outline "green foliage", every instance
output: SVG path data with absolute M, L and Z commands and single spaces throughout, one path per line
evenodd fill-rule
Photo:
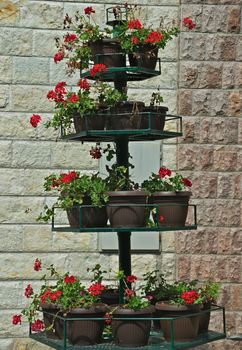
M 216 303 L 219 295 L 220 290 L 220 286 L 218 283 L 209 281 L 206 281 L 204 285 L 200 288 L 202 298 L 204 303 L 210 302 L 212 303 Z
M 118 166 L 116 163 L 110 166 L 106 165 L 106 167 L 108 174 L 107 178 L 105 180 L 107 187 L 109 191 L 124 191 L 133 190 L 138 187 L 137 186 L 130 178 L 128 171 L 128 170 L 129 169 L 124 166 Z

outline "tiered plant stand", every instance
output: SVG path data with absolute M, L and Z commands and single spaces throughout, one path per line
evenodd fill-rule
M 62 129 L 62 138 L 64 139 L 85 142 L 98 142 L 107 141 L 116 143 L 116 149 L 117 165 L 128 167 L 129 163 L 129 150 L 128 152 L 129 141 L 141 141 L 158 140 L 182 136 L 182 117 L 167 114 L 166 117 L 166 122 L 171 121 L 176 124 L 176 131 L 166 131 L 152 130 L 150 120 L 148 129 L 105 130 L 92 130 L 87 127 L 86 130 L 76 133 L 73 127 L 73 132 L 67 133 L 65 129 Z M 74 229 L 65 225 L 58 225 L 53 217 L 52 226 L 53 231 L 66 231 L 95 232 L 117 232 L 118 237 L 119 257 L 119 269 L 124 271 L 125 275 L 131 275 L 131 247 L 130 243 L 132 231 L 163 231 L 186 230 L 192 230 L 197 228 L 196 215 L 196 206 L 193 205 L 193 223 L 191 224 L 179 227 L 159 227 L 158 223 L 154 227 L 124 228 L 115 228 L 111 227 L 101 228 L 88 228 L 80 227 Z M 222 329 L 220 332 L 211 330 L 198 336 L 193 340 L 189 342 L 175 342 L 173 331 L 173 324 L 176 318 L 165 318 L 170 321 L 171 339 L 169 342 L 165 341 L 160 332 L 151 332 L 149 343 L 143 350 L 174 349 L 186 349 L 210 342 L 225 338 L 225 312 L 223 307 L 215 305 L 209 311 L 220 315 Z M 128 81 L 139 81 L 153 77 L 160 74 L 160 60 L 159 63 L 159 70 L 152 70 L 140 67 L 117 67 L 108 69 L 101 79 L 105 81 L 114 82 L 115 88 L 122 91 L 126 86 Z M 56 349 L 67 350 L 90 349 L 90 346 L 85 346 L 69 345 L 66 335 L 66 326 L 69 319 L 63 317 L 64 327 L 64 337 L 60 340 L 51 339 L 46 337 L 45 332 L 34 334 L 30 332 L 30 337 L 33 339 Z M 115 345 L 111 339 L 103 339 L 103 342 L 92 347 L 96 349 L 124 349 Z M 88 72 L 81 73 L 81 77 L 91 78 Z M 121 295 L 120 300 L 122 300 L 123 293 L 121 284 Z M 95 319 L 99 321 L 104 319 Z

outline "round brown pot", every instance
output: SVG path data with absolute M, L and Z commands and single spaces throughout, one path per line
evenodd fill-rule
M 144 227 L 146 223 L 145 222 L 145 213 L 147 200 L 148 196 L 148 192 L 144 191 L 140 191 L 117 191 L 107 192 L 109 199 L 107 206 L 107 210 L 108 218 L 112 227 L 123 227 L 121 228 L 130 227 Z M 134 204 L 144 204 L 139 206 Z
M 89 44 L 93 58 L 94 64 L 103 64 L 107 67 L 125 67 L 126 65 L 126 56 L 124 52 L 122 50 L 120 43 L 118 39 L 108 39 L 104 38 L 106 39 L 101 39 Z
M 163 106 L 156 106 L 150 107 L 152 106 L 145 106 L 143 110 L 144 113 L 142 114 L 141 125 L 141 129 L 147 129 L 163 131 L 165 125 L 165 121 L 166 115 L 168 108 Z
M 59 317 L 63 317 L 63 314 L 58 306 L 58 305 L 51 303 L 40 303 L 40 306 L 43 312 L 43 319 L 45 327 L 45 331 L 47 338 L 56 339 L 63 339 L 64 335 L 63 333 L 64 325 L 64 321 Z
M 136 66 L 146 68 L 153 70 L 156 68 L 157 59 L 158 55 L 158 49 L 153 46 L 149 45 L 142 45 L 134 52 L 128 55 L 129 59 L 130 66 Z
M 183 305 L 171 304 L 163 302 L 159 302 L 154 306 L 160 313 L 160 317 L 165 318 L 174 318 L 173 322 L 169 320 L 160 320 L 161 329 L 163 333 L 166 340 L 170 340 L 172 336 L 171 333 L 172 325 L 173 323 L 173 330 L 174 340 L 183 342 L 192 340 L 196 337 L 198 333 L 199 321 L 200 317 L 199 313 L 201 305 Z M 195 314 L 193 316 L 190 314 Z
M 202 313 L 200 314 L 199 325 L 198 333 L 204 333 L 208 331 L 210 319 L 210 311 L 209 311 L 211 308 L 211 302 L 206 302 L 208 303 L 203 303 L 201 310 L 202 311 L 208 310 L 207 311 L 206 313 Z
M 81 206 L 76 206 L 69 208 L 67 211 L 67 215 L 69 223 L 71 228 L 95 228 L 106 227 L 107 223 L 107 214 L 106 207 L 100 207 L 102 208 L 94 207 L 85 207 L 81 209 L 81 213 L 80 210 Z
M 123 318 L 125 320 L 112 320 L 112 330 L 115 344 L 121 347 L 135 347 L 146 346 L 148 343 L 151 326 L 151 320 L 128 320 L 128 318 L 151 318 L 154 311 L 154 305 L 146 308 L 139 310 L 126 309 L 121 307 L 117 308 L 113 313 L 113 317 Z
M 102 110 L 104 111 L 99 110 L 101 111 L 94 113 L 96 114 L 82 116 L 77 112 L 76 111 L 73 115 L 73 120 L 74 126 L 76 133 L 79 133 L 83 131 L 94 130 L 104 130 L 106 121 L 106 116 L 107 110 Z
M 104 326 L 104 320 L 85 320 L 85 318 L 103 318 L 107 310 L 107 306 L 100 303 L 93 306 L 87 309 L 85 308 L 78 308 L 70 310 L 67 314 L 67 318 L 76 318 L 73 320 L 67 320 L 67 327 L 66 331 L 69 342 L 74 345 L 94 345 L 100 343 Z
M 103 291 L 100 296 L 101 301 L 106 304 L 109 305 L 115 305 L 119 304 L 119 291 L 116 289 L 110 289 Z
M 187 191 L 179 191 L 175 192 L 154 192 L 150 199 L 150 203 L 154 205 L 158 212 L 156 215 L 153 215 L 154 221 L 157 222 L 160 227 L 165 226 L 174 227 L 185 226 L 185 224 L 188 212 L 188 206 L 191 194 L 191 192 Z

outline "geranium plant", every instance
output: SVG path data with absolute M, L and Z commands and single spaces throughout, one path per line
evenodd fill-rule
M 45 303 L 57 305 L 60 311 L 65 314 L 70 310 L 77 307 L 82 308 L 90 308 L 95 303 L 99 301 L 99 296 L 104 288 L 104 286 L 100 283 L 92 283 L 88 288 L 81 283 L 79 276 L 70 275 L 69 273 L 59 274 L 52 264 L 48 266 L 42 266 L 42 262 L 37 258 L 34 263 L 34 270 L 39 271 L 43 269 L 47 272 L 39 278 L 44 282 L 37 294 L 32 288 L 31 284 L 28 284 L 24 293 L 25 297 L 31 301 L 28 307 L 23 309 L 20 314 L 16 314 L 12 316 L 12 322 L 14 325 L 21 324 L 22 316 L 26 317 L 31 326 L 33 332 L 41 331 L 45 328 L 44 323 L 41 319 L 41 311 Z M 50 281 L 50 279 L 55 281 Z
M 54 208 L 59 207 L 65 210 L 77 205 L 81 205 L 86 197 L 90 198 L 91 204 L 98 207 L 102 207 L 107 201 L 108 197 L 106 194 L 107 187 L 105 182 L 98 174 L 86 175 L 82 175 L 77 171 L 71 171 L 67 173 L 55 174 L 51 174 L 45 178 L 44 187 L 45 191 L 50 192 L 54 194 L 58 194 L 58 197 L 54 204 L 50 207 L 47 204 L 44 208 L 45 212 L 40 214 L 37 220 L 48 221 L 54 214 Z
M 161 167 L 158 172 L 157 174 L 153 173 L 152 173 L 150 177 L 141 184 L 141 187 L 151 193 L 158 191 L 183 191 L 189 188 L 191 188 L 192 184 L 192 182 L 187 178 L 183 177 L 180 173 L 176 172 L 174 172 L 171 170 L 165 167 Z

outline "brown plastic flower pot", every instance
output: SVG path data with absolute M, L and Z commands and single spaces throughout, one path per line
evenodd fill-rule
M 209 311 L 211 308 L 211 302 L 208 302 L 203 304 L 201 311 L 203 311 L 207 310 L 207 312 L 206 313 L 202 313 L 200 314 L 199 327 L 198 333 L 206 333 L 208 331 L 210 319 L 210 311 Z
M 63 333 L 64 325 L 64 321 L 59 317 L 63 317 L 63 313 L 60 312 L 60 308 L 56 304 L 50 303 L 40 303 L 40 307 L 42 308 L 43 312 L 43 319 L 45 327 L 45 331 L 47 338 L 56 339 L 63 339 L 64 335 Z
M 130 66 L 136 66 L 146 68 L 153 70 L 156 68 L 157 59 L 158 55 L 158 48 L 154 48 L 153 46 L 149 45 L 142 45 L 134 52 L 128 55 L 129 59 Z
M 109 201 L 107 207 L 107 212 L 109 221 L 111 226 L 116 228 L 121 227 L 145 227 L 145 223 L 146 205 L 148 196 L 148 192 L 144 191 L 115 191 L 111 192 L 106 192 L 109 197 Z M 142 204 L 139 206 L 134 204 Z M 121 206 L 118 205 L 121 204 Z
M 187 216 L 188 212 L 188 206 L 191 194 L 191 192 L 187 191 L 179 191 L 177 192 L 154 192 L 150 199 L 150 203 L 153 204 L 155 208 L 157 208 L 158 213 L 153 215 L 154 221 L 157 221 L 159 226 L 163 226 L 176 227 L 185 226 Z
M 77 112 L 73 114 L 73 120 L 74 126 L 76 133 L 83 132 L 81 131 L 96 130 L 104 130 L 106 121 L 106 110 L 98 112 L 94 113 L 96 114 L 82 116 Z
M 94 227 L 92 228 L 106 227 L 107 223 L 107 214 L 106 207 L 99 208 L 97 207 L 83 207 L 81 213 L 80 212 L 80 207 L 76 206 L 67 210 L 67 216 L 69 221 L 70 227 L 75 228 L 89 228 Z
M 151 327 L 151 320 L 128 320 L 128 318 L 151 318 L 154 311 L 154 305 L 140 310 L 127 309 L 120 307 L 113 312 L 113 317 L 123 318 L 125 320 L 112 320 L 112 331 L 114 339 L 115 344 L 121 347 L 138 347 L 145 346 L 148 344 Z
M 142 114 L 141 125 L 141 129 L 149 129 L 163 131 L 165 125 L 165 121 L 166 115 L 168 108 L 163 106 L 153 106 L 155 107 L 146 106 L 143 110 L 144 113 Z
M 119 40 L 115 39 L 108 39 L 104 38 L 106 39 L 101 39 L 89 44 L 93 58 L 94 64 L 104 64 L 107 68 L 112 67 L 125 67 L 126 65 L 126 56 L 124 52 L 122 50 Z
M 67 318 L 79 318 L 79 320 L 67 320 L 67 329 L 66 331 L 69 342 L 73 345 L 81 345 L 85 346 L 88 345 L 93 345 L 97 344 L 101 342 L 102 333 L 104 328 L 104 321 L 100 320 L 85 320 L 85 318 L 103 318 L 108 308 L 103 304 L 96 304 L 87 309 L 85 308 L 78 308 L 71 310 L 67 313 Z
M 165 339 L 169 341 L 172 337 L 172 331 L 171 333 L 172 325 L 173 321 L 173 332 L 174 340 L 182 342 L 191 341 L 197 336 L 198 332 L 200 316 L 199 313 L 201 306 L 196 304 L 190 305 L 183 305 L 171 304 L 163 302 L 157 302 L 155 307 L 160 313 L 160 317 L 165 318 L 177 318 L 172 321 L 168 320 L 161 320 L 160 322 L 162 331 Z

